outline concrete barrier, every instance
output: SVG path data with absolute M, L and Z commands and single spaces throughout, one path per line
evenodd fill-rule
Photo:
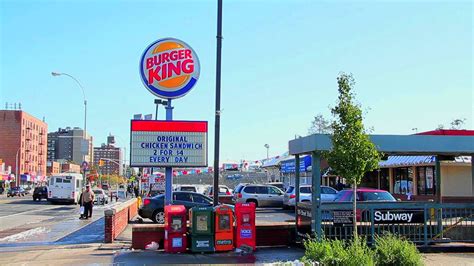
M 135 217 L 138 213 L 137 203 L 137 199 L 133 198 L 114 207 L 104 210 L 105 224 L 105 228 L 104 237 L 105 235 L 104 243 L 111 243 L 124 231 L 127 226 L 129 221 Z

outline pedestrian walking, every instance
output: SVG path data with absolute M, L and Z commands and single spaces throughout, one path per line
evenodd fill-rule
M 140 197 L 139 196 L 139 191 L 138 186 L 135 186 L 134 189 L 134 193 L 136 198 Z
M 81 192 L 79 199 L 80 209 L 80 215 L 79 219 L 84 219 L 85 217 L 85 208 L 82 201 L 83 197 L 84 189 L 82 189 Z
M 95 195 L 91 189 L 89 184 L 86 185 L 86 190 L 82 193 L 82 197 L 81 201 L 83 205 L 85 210 L 84 213 L 85 219 L 92 217 L 92 213 L 94 198 L 95 200 Z

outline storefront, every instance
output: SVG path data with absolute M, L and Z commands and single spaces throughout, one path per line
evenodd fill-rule
M 397 198 L 404 200 L 436 200 L 436 187 L 437 181 L 435 167 L 435 156 L 389 156 L 387 160 L 379 163 L 380 169 L 367 173 L 362 180 L 361 187 L 376 188 L 389 191 Z M 453 159 L 455 160 L 444 160 L 440 162 L 442 177 L 443 175 L 441 192 L 444 201 L 455 202 L 460 200 L 469 201 L 473 200 L 471 194 L 466 191 L 463 192 L 466 182 L 470 182 L 471 170 L 471 156 L 460 156 Z
M 294 186 L 295 182 L 295 160 L 296 159 L 292 158 L 281 161 L 280 166 L 280 172 L 282 179 L 281 179 L 285 187 Z M 300 172 L 300 185 L 307 185 L 311 184 L 311 155 L 306 155 L 308 156 L 301 157 L 299 166 Z

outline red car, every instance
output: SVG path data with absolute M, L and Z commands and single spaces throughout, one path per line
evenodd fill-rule
M 356 193 L 357 195 L 357 202 L 395 202 L 397 201 L 388 191 L 370 188 L 359 188 Z M 334 201 L 335 202 L 353 202 L 353 189 L 346 189 L 338 192 Z M 356 214 L 357 218 L 357 221 L 361 221 L 361 216 L 362 210 L 358 209 Z

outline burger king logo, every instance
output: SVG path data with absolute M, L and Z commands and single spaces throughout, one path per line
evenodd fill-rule
M 187 44 L 180 40 L 172 38 L 166 38 L 155 41 L 146 48 L 141 58 L 140 65 L 140 72 L 142 81 L 147 89 L 153 94 L 161 98 L 172 99 L 182 97 L 191 90 L 199 78 L 200 68 L 199 60 L 194 50 Z

